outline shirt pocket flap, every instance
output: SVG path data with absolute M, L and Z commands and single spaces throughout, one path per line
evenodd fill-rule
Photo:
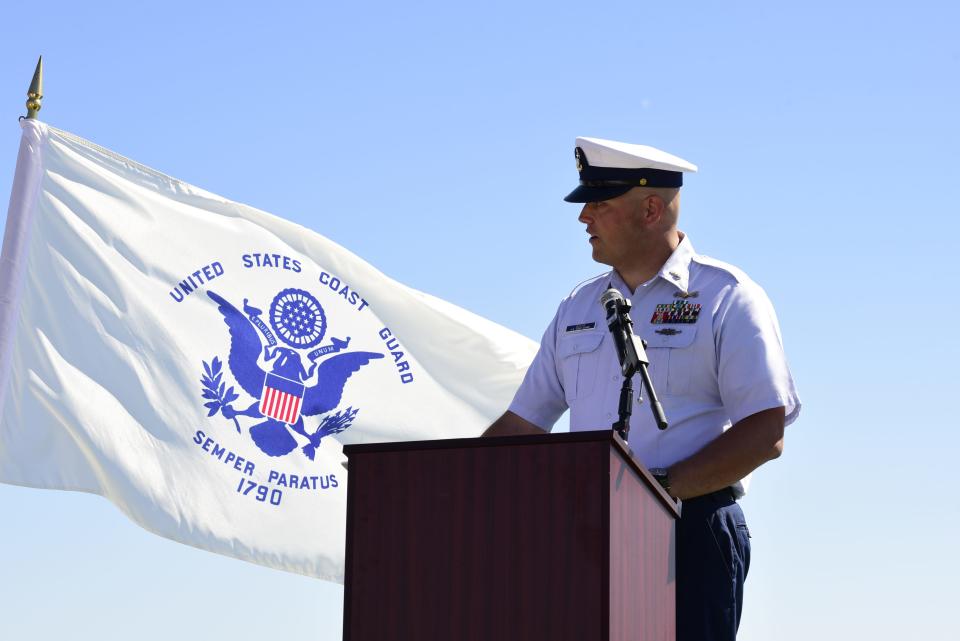
M 604 333 L 600 331 L 576 332 L 563 335 L 559 341 L 557 349 L 562 384 L 568 405 L 580 398 L 586 397 L 592 393 L 601 356 L 598 350 L 604 339 Z
M 669 327 L 649 328 L 647 340 L 647 353 L 650 360 L 650 369 L 654 385 L 659 394 L 667 396 L 677 396 L 687 393 L 690 379 L 697 326 L 693 324 L 680 327 Z
M 575 333 L 563 336 L 559 342 L 558 349 L 558 353 L 559 357 L 564 358 L 576 354 L 595 351 L 599 347 L 603 340 L 604 334 L 598 331 L 590 332 Z

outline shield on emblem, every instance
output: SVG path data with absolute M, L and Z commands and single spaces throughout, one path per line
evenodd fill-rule
M 301 403 L 305 387 L 300 383 L 268 372 L 265 380 L 263 393 L 259 409 L 260 413 L 270 418 L 289 424 L 295 424 L 300 416 Z

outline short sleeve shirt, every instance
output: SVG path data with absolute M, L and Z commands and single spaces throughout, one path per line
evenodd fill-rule
M 580 284 L 560 305 L 541 342 L 540 348 L 509 408 L 514 413 L 545 429 L 550 429 L 564 411 L 570 409 L 570 431 L 609 429 L 617 419 L 622 375 L 599 298 L 612 285 L 631 301 L 634 333 L 646 341 L 650 376 L 670 425 L 666 431 L 658 430 L 646 403 L 634 403 L 628 442 L 639 459 L 648 467 L 666 467 L 695 453 L 741 419 L 768 408 L 784 407 L 787 425 L 797 418 L 801 405 L 786 361 L 776 314 L 765 292 L 737 268 L 695 253 L 690 240 L 685 236 L 657 275 L 632 292 L 615 270 Z M 641 396 L 639 373 L 633 381 L 634 395 Z

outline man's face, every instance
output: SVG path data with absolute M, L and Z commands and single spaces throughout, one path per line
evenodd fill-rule
M 579 221 L 586 224 L 586 230 L 592 250 L 592 258 L 597 262 L 615 267 L 621 267 L 630 262 L 631 256 L 642 247 L 643 228 L 640 212 L 644 200 L 631 191 L 613 199 L 585 204 L 579 216 Z

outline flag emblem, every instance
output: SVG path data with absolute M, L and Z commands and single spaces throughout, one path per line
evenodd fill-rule
M 300 415 L 300 408 L 305 387 L 301 384 L 268 372 L 264 385 L 264 391 L 261 401 L 259 410 L 263 415 L 288 424 L 296 423 Z
M 250 427 L 249 434 L 256 446 L 265 454 L 275 457 L 288 455 L 306 440 L 301 450 L 308 459 L 314 460 L 316 448 L 324 437 L 339 433 L 350 427 L 360 409 L 351 406 L 333 414 L 341 402 L 347 381 L 353 374 L 373 361 L 384 357 L 382 353 L 363 351 L 340 352 L 350 344 L 351 338 L 342 339 L 334 337 L 331 344 L 317 347 L 305 355 L 299 351 L 321 341 L 326 329 L 325 313 L 316 298 L 306 290 L 289 288 L 280 292 L 274 299 L 269 317 L 270 326 L 261 318 L 262 310 L 254 306 L 253 298 L 244 298 L 243 312 L 217 293 L 207 289 L 207 296 L 214 301 L 230 331 L 229 370 L 242 390 L 256 400 L 248 406 L 233 406 L 240 397 L 229 378 L 224 382 L 220 357 L 203 362 L 202 395 L 210 418 L 219 413 L 233 422 L 238 433 L 242 433 L 241 418 L 266 419 Z M 314 430 L 304 422 L 306 418 L 324 415 Z M 281 346 L 278 339 L 300 349 Z M 305 367 L 304 356 L 311 364 Z

